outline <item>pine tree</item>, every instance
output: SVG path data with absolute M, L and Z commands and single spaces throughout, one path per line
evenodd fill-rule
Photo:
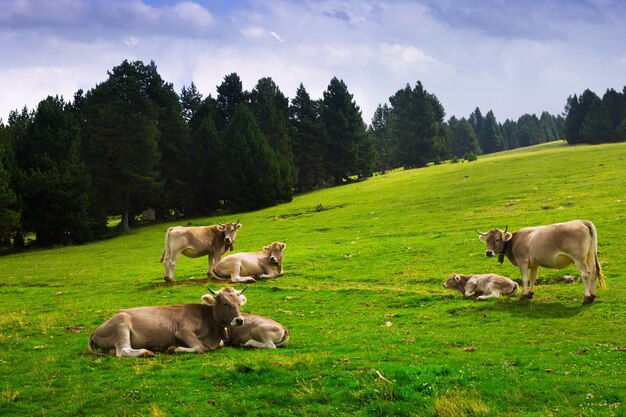
M 472 126 L 466 118 L 456 119 L 454 116 L 449 119 L 449 125 L 452 132 L 451 152 L 456 157 L 460 158 L 469 153 L 480 154 L 481 152 L 477 137 Z
M 334 76 L 327 89 L 323 94 L 322 119 L 329 138 L 329 144 L 327 152 L 327 170 L 334 179 L 335 184 L 338 185 L 349 179 L 353 175 L 366 176 L 371 175 L 374 161 L 373 144 L 368 138 L 359 108 L 354 101 L 345 83 Z
M 202 95 L 197 89 L 193 81 L 189 87 L 183 86 L 181 92 L 180 97 L 180 101 L 183 108 L 183 115 L 186 122 L 189 123 L 190 121 L 199 110 L 202 104 Z
M 145 78 L 139 76 L 132 64 L 125 61 L 109 73 L 109 78 L 87 93 L 82 103 L 81 116 L 83 123 L 82 131 L 92 178 L 92 184 L 103 213 L 107 215 L 122 215 L 122 229 L 129 230 L 131 217 L 149 207 L 154 207 L 157 202 L 163 185 L 160 179 L 158 170 L 160 158 L 158 147 L 159 130 L 158 125 L 159 110 L 149 97 L 146 91 Z
M 273 151 L 270 146 L 267 139 L 260 129 L 256 119 L 246 104 L 241 104 L 237 108 L 230 119 L 223 134 L 231 140 L 227 149 L 229 165 L 229 175 L 227 182 L 225 197 L 230 207 L 241 210 L 250 210 L 269 206 L 276 203 L 279 198 L 275 184 L 280 181 L 280 170 Z
M 484 154 L 497 152 L 505 149 L 504 139 L 499 126 L 495 118 L 493 111 L 490 110 L 482 121 L 481 132 L 479 136 L 480 146 Z
M 48 97 L 39 104 L 30 122 L 27 135 L 14 145 L 18 150 L 19 187 L 18 191 L 23 205 L 22 212 L 22 225 L 25 230 L 35 232 L 37 245 L 63 244 L 90 240 L 88 212 L 90 180 L 82 152 L 78 122 L 74 116 L 71 106 L 58 97 Z
M 222 131 L 229 122 L 232 116 L 238 107 L 240 105 L 248 102 L 248 94 L 243 89 L 242 81 L 236 73 L 232 73 L 224 77 L 224 81 L 217 88 L 217 92 L 218 94 L 216 104 L 218 113 L 218 130 Z
M 398 166 L 395 158 L 397 154 L 397 143 L 393 140 L 391 122 L 391 110 L 386 103 L 383 105 L 379 104 L 373 116 L 368 132 L 372 137 L 376 154 L 376 166 L 377 170 L 384 174 L 388 170 Z
M 587 113 L 581 129 L 581 134 L 584 139 L 585 143 L 596 144 L 612 141 L 615 136 L 615 131 L 613 128 L 609 114 L 603 102 L 599 98 L 592 102 Z
M 5 148 L 9 146 L 7 129 L 0 121 L 0 247 L 6 246 L 10 246 L 10 242 L 11 234 L 20 227 L 20 213 L 16 206 L 17 200 L 16 195 L 12 189 L 10 183 L 10 176 L 8 172 L 5 168 L 5 157 L 6 153 Z
M 291 139 L 289 134 L 288 121 L 289 106 L 288 100 L 271 78 L 267 77 L 259 80 L 257 84 L 250 94 L 250 107 L 258 122 L 261 130 L 268 139 L 270 145 L 275 154 L 279 169 L 279 181 L 276 185 L 278 199 L 282 201 L 291 201 L 297 181 L 297 170 L 295 164 Z

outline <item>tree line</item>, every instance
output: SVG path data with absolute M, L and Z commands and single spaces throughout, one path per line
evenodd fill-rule
M 155 62 L 125 61 L 108 72 L 108 78 L 88 91 L 78 90 L 71 101 L 49 96 L 33 110 L 11 111 L 6 125 L 0 121 L 0 246 L 22 246 L 34 239 L 41 246 L 87 242 L 116 232 L 106 224 L 112 216 L 121 216 L 121 230 L 127 230 L 150 208 L 156 219 L 209 214 L 218 210 L 252 210 L 291 200 L 294 194 L 359 180 L 390 169 L 420 167 L 450 159 L 457 159 L 559 139 L 564 118 L 548 114 L 523 116 L 518 120 L 499 124 L 491 110 L 484 117 L 478 108 L 467 118 L 444 120 L 445 111 L 436 96 L 426 91 L 420 82 L 400 90 L 389 98 L 389 104 L 379 105 L 369 126 L 363 120 L 361 111 L 344 82 L 334 76 L 319 100 L 312 99 L 301 83 L 292 99 L 287 98 L 270 77 L 260 79 L 251 91 L 245 91 L 236 72 L 225 76 L 215 96 L 204 97 L 193 83 L 178 92 L 158 74 Z
M 587 88 L 580 96 L 575 95 L 568 97 L 565 109 L 567 115 L 564 127 L 564 134 L 569 144 L 577 144 L 581 143 L 596 144 L 610 142 L 619 142 L 626 141 L 626 85 L 621 92 L 608 88 L 602 98 Z

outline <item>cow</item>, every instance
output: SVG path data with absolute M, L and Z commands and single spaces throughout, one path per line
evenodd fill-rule
M 245 324 L 238 326 L 227 326 L 227 339 L 224 341 L 226 346 L 244 347 L 265 348 L 273 349 L 277 347 L 283 346 L 289 341 L 290 333 L 288 329 L 281 324 L 269 318 L 257 315 L 243 314 Z
M 164 249 L 161 257 L 161 261 L 164 265 L 164 278 L 166 282 L 170 283 L 174 282 L 174 273 L 178 258 L 181 253 L 186 256 L 192 258 L 202 257 L 208 255 L 208 276 L 213 265 L 220 260 L 222 255 L 229 249 L 232 251 L 237 232 L 241 228 L 241 224 L 238 219 L 237 222 L 233 223 L 196 227 L 186 227 L 178 226 L 168 228 L 165 237 Z
M 224 288 L 216 292 L 209 289 L 212 293 L 201 296 L 202 303 L 165 306 L 148 306 L 121 310 L 95 330 L 89 338 L 88 347 L 92 354 L 100 354 L 100 350 L 107 354 L 113 354 L 117 357 L 153 357 L 156 351 L 165 351 L 169 353 L 201 353 L 223 347 L 224 343 L 222 339 L 226 326 L 241 326 L 246 322 L 239 309 L 247 300 L 243 293 L 245 289 L 238 291 L 232 288 Z
M 263 250 L 258 252 L 242 252 L 230 255 L 225 257 L 211 268 L 211 273 L 215 278 L 220 280 L 227 279 L 234 283 L 253 283 L 259 278 L 271 278 L 279 276 L 283 274 L 283 262 L 284 250 L 286 246 L 286 242 L 274 242 L 270 245 L 264 246 Z
M 584 283 L 584 304 L 592 304 L 596 295 L 596 279 L 602 289 L 606 288 L 597 253 L 598 241 L 596 226 L 589 220 L 574 220 L 568 222 L 532 227 L 523 228 L 513 233 L 508 232 L 508 226 L 504 231 L 495 228 L 485 233 L 479 232 L 479 239 L 487 244 L 486 256 L 491 257 L 498 255 L 501 264 L 505 255 L 512 264 L 518 267 L 522 275 L 523 291 L 521 299 L 529 299 L 533 297 L 535 283 L 539 267 L 561 269 L 574 263 L 582 276 Z
M 458 290 L 464 297 L 468 298 L 476 296 L 477 300 L 484 300 L 492 297 L 507 296 L 513 296 L 518 290 L 518 284 L 508 278 L 495 274 L 485 274 L 467 275 L 452 273 L 443 284 L 444 288 Z

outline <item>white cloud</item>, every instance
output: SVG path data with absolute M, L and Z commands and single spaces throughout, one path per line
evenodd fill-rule
M 272 31 L 271 33 L 270 31 L 271 36 L 273 37 L 280 42 L 283 43 L 285 42 L 277 33 Z

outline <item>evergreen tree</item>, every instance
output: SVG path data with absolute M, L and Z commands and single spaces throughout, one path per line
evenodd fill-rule
M 585 115 L 580 105 L 577 95 L 568 97 L 565 109 L 566 116 L 564 124 L 564 134 L 565 138 L 569 144 L 573 144 L 582 143 L 582 137 L 581 130 Z
M 26 137 L 15 144 L 18 151 L 19 186 L 18 190 L 23 205 L 22 212 L 22 225 L 25 230 L 35 232 L 37 245 L 63 244 L 90 240 L 88 212 L 90 180 L 82 152 L 78 124 L 71 107 L 58 97 L 49 97 L 40 103 L 29 124 Z
M 333 77 L 327 89 L 323 94 L 322 119 L 329 138 L 329 144 L 327 154 L 327 170 L 334 180 L 335 184 L 338 185 L 348 180 L 351 175 L 368 176 L 372 174 L 373 164 L 373 143 L 368 138 L 359 108 L 354 101 L 346 85 L 343 81 Z
M 180 95 L 180 99 L 183 110 L 183 115 L 186 122 L 189 123 L 190 121 L 199 110 L 202 105 L 202 95 L 197 89 L 194 83 L 192 82 L 189 88 L 183 86 Z
M 388 170 L 394 168 L 396 164 L 395 158 L 397 154 L 397 143 L 393 140 L 391 124 L 391 110 L 387 104 L 381 105 L 379 104 L 373 116 L 368 132 L 372 136 L 376 155 L 376 166 L 377 170 L 384 174 Z
M 483 131 L 483 124 L 484 118 L 480 109 L 478 107 L 469 115 L 468 121 L 472 127 L 479 141 L 479 145 L 482 146 L 484 141 L 482 137 Z
M 624 136 L 620 137 L 619 128 L 621 124 L 626 118 L 626 95 L 623 93 L 618 92 L 613 89 L 607 89 L 607 90 L 602 98 L 602 103 L 607 112 L 607 114 L 611 122 L 613 136 L 604 140 L 609 142 L 618 141 L 626 139 Z M 624 89 L 626 93 L 626 86 Z
M 481 149 L 486 154 L 500 151 L 505 149 L 504 139 L 499 126 L 495 118 L 493 111 L 490 110 L 486 115 L 482 121 L 480 134 L 478 135 Z
M 320 103 L 311 99 L 304 86 L 300 84 L 290 106 L 290 126 L 295 163 L 298 171 L 297 189 L 301 191 L 307 191 L 324 185 L 328 177 L 325 168 L 324 162 L 326 158 L 327 146 L 327 138 L 320 114 Z
M 297 181 L 297 174 L 290 135 L 288 126 L 289 106 L 288 100 L 271 78 L 267 77 L 259 80 L 257 84 L 250 94 L 250 107 L 257 120 L 262 131 L 267 138 L 271 147 L 275 153 L 276 160 L 279 168 L 279 182 L 275 183 L 278 199 L 282 201 L 291 201 Z
M 0 121 L 0 247 L 5 246 L 10 246 L 10 242 L 11 234 L 20 227 L 20 213 L 16 206 L 17 198 L 10 184 L 10 176 L 8 172 L 5 168 L 5 153 L 5 148 L 9 146 L 7 129 Z
M 206 214 L 221 207 L 220 201 L 225 198 L 225 185 L 230 172 L 228 160 L 228 149 L 225 145 L 216 127 L 217 111 L 215 100 L 210 95 L 202 103 L 190 121 L 191 133 L 191 147 L 193 174 L 191 181 L 191 186 L 193 198 L 191 211 L 197 214 Z
M 603 102 L 598 98 L 592 102 L 587 113 L 581 129 L 581 134 L 586 143 L 595 144 L 603 143 L 612 140 L 615 136 L 615 131 L 613 128 L 609 114 Z
M 407 83 L 405 88 L 397 91 L 390 99 L 393 132 L 398 144 L 398 161 L 406 168 L 411 168 L 425 166 L 429 161 L 433 161 L 438 157 L 441 146 L 439 144 L 444 141 L 442 125 L 445 114 L 443 108 L 436 97 L 425 90 L 419 80 L 413 90 Z
M 246 104 L 240 104 L 233 114 L 223 134 L 231 140 L 226 152 L 230 162 L 225 197 L 229 205 L 235 209 L 248 210 L 266 207 L 276 203 L 278 199 L 276 184 L 280 181 L 280 171 L 278 163 L 267 139 L 260 129 L 256 119 Z
M 235 72 L 225 76 L 223 83 L 216 87 L 218 95 L 216 103 L 218 118 L 218 130 L 222 131 L 229 122 L 232 116 L 238 107 L 240 105 L 248 102 L 248 94 L 243 89 L 242 81 Z
M 134 65 L 125 61 L 109 73 L 109 78 L 87 93 L 82 103 L 81 116 L 83 123 L 82 131 L 87 153 L 93 185 L 103 215 L 122 215 L 122 230 L 128 230 L 130 226 L 130 218 L 149 207 L 154 207 L 158 200 L 162 187 L 158 170 L 160 158 L 158 147 L 159 132 L 158 125 L 159 110 L 146 92 L 145 78 L 138 75 Z
M 466 118 L 456 119 L 454 116 L 449 119 L 449 126 L 452 132 L 451 152 L 455 156 L 459 158 L 470 152 L 480 155 L 481 151 L 477 137 L 472 126 Z

